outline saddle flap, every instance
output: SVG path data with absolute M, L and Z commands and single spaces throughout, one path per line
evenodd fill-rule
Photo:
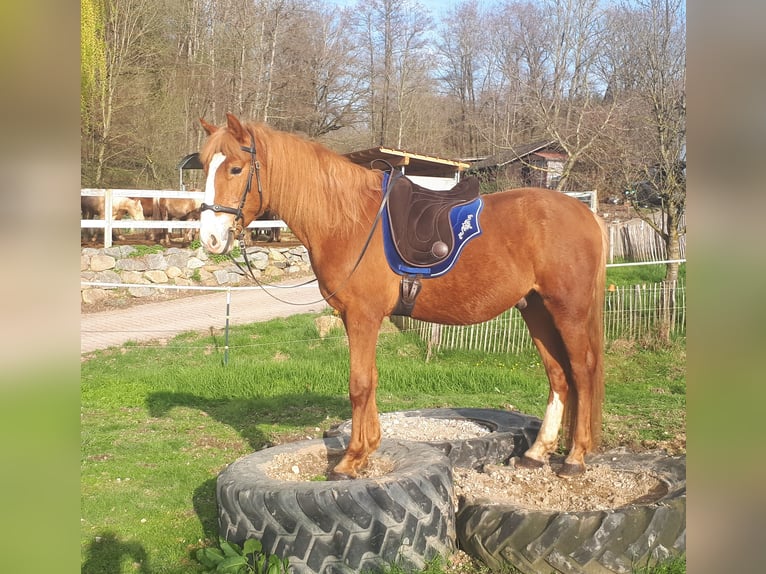
M 429 267 L 446 259 L 455 248 L 455 239 L 454 232 L 450 219 L 450 211 L 455 207 L 469 203 L 479 197 L 479 183 L 477 178 L 467 178 L 455 185 L 451 190 L 439 191 L 423 188 L 405 177 L 396 177 L 389 195 L 388 208 L 390 230 L 394 245 L 402 260 L 415 267 Z

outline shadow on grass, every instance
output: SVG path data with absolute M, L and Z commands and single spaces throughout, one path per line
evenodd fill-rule
M 219 536 L 218 512 L 216 494 L 216 485 L 217 479 L 213 478 L 204 482 L 194 491 L 193 498 L 193 506 L 202 527 L 205 538 L 211 540 L 217 540 Z
M 147 554 L 143 546 L 137 542 L 120 540 L 113 532 L 107 531 L 95 537 L 87 550 L 87 556 L 81 570 L 81 574 L 100 574 L 121 572 L 122 561 L 128 558 L 132 561 L 133 566 L 130 570 L 144 574 L 151 574 L 152 571 L 149 566 Z
M 271 444 L 273 438 L 268 431 L 262 430 L 264 426 L 294 427 L 296 432 L 306 428 L 320 427 L 328 417 L 341 420 L 350 418 L 350 401 L 344 397 L 335 397 L 308 392 L 300 394 L 283 395 L 271 398 L 245 399 L 224 399 L 199 396 L 189 393 L 167 392 L 157 392 L 149 395 L 145 401 L 150 415 L 157 418 L 166 416 L 175 407 L 185 407 L 202 411 L 220 423 L 230 426 L 244 439 L 252 450 L 259 450 Z M 211 478 L 202 483 L 193 493 L 193 506 L 206 538 L 210 540 L 219 540 L 218 510 L 216 495 L 216 478 Z M 111 570 L 91 570 L 91 572 L 106 572 Z
M 294 427 L 297 431 L 308 427 L 312 428 L 320 426 L 328 417 L 343 420 L 351 417 L 350 403 L 347 398 L 335 397 L 308 392 L 300 394 L 282 395 L 270 398 L 244 399 L 222 399 L 199 396 L 189 393 L 167 392 L 157 392 L 149 395 L 145 401 L 151 417 L 164 417 L 174 407 L 185 407 L 201 410 L 217 421 L 234 429 L 248 444 L 254 450 L 259 450 L 271 444 L 271 434 L 263 430 L 264 426 Z

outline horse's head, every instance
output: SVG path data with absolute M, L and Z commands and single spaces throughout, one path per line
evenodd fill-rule
M 234 115 L 227 113 L 227 126 L 220 129 L 201 119 L 201 124 L 209 136 L 200 154 L 206 176 L 205 196 L 201 208 L 200 239 L 205 249 L 214 254 L 226 253 L 232 248 L 234 237 L 240 235 L 245 227 L 266 209 L 259 173 L 260 165 L 256 156 L 256 145 L 254 133 L 242 125 Z
M 113 199 L 113 217 L 120 217 L 120 218 L 126 214 L 132 219 L 141 221 L 145 220 L 145 217 L 142 204 L 139 198 L 123 197 L 119 197 Z
M 141 221 L 145 220 L 145 216 L 142 204 L 139 198 L 127 198 L 130 200 L 127 209 L 132 219 Z

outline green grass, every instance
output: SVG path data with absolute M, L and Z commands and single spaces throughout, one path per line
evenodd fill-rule
M 81 548 L 84 574 L 141 572 L 155 574 L 200 572 L 193 555 L 194 549 L 217 544 L 215 478 L 225 465 L 255 449 L 285 441 L 320 436 L 330 425 L 350 418 L 347 383 L 348 346 L 341 331 L 319 340 L 312 315 L 300 315 L 231 329 L 229 365 L 223 366 L 223 334 L 184 334 L 162 347 L 127 346 L 93 354 L 81 367 Z M 378 362 L 380 377 L 378 404 L 381 412 L 445 406 L 511 408 L 542 417 L 548 393 L 547 381 L 538 356 L 532 352 L 513 356 L 449 351 L 437 353 L 426 365 L 424 343 L 411 333 L 384 332 L 379 339 Z M 625 342 L 612 343 L 606 355 L 607 387 L 605 410 L 605 438 L 608 445 L 652 446 L 685 439 L 685 348 L 682 343 L 656 350 Z
M 664 279 L 666 272 L 666 264 L 642 264 L 622 267 L 607 267 L 607 285 L 612 284 L 619 286 L 659 283 Z M 679 279 L 685 281 L 686 277 L 686 263 L 680 263 L 678 273 Z M 620 263 L 619 260 L 614 263 Z

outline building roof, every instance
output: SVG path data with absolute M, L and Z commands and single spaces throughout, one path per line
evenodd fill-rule
M 193 169 L 200 170 L 204 168 L 199 158 L 199 152 L 195 152 L 187 155 L 183 158 L 182 158 L 176 168 L 180 170 L 189 169 Z
M 539 152 L 548 147 L 554 146 L 556 140 L 546 139 L 515 146 L 473 164 L 472 169 L 484 169 L 492 167 L 501 167 L 519 160 L 531 154 Z
M 547 151 L 539 151 L 534 153 L 530 155 L 532 155 L 540 157 L 546 160 L 553 161 L 565 161 L 567 158 L 567 154 L 559 152 Z
M 429 156 L 400 150 L 381 147 L 352 152 L 345 154 L 352 162 L 370 168 L 374 160 L 384 160 L 396 167 L 404 167 L 404 171 L 409 175 L 433 176 L 438 177 L 451 176 L 470 167 L 468 163 Z M 198 153 L 192 153 L 181 159 L 177 166 L 179 170 L 203 169 Z M 383 164 L 372 167 L 384 168 Z
M 375 160 L 383 160 L 395 167 L 402 167 L 405 173 L 409 175 L 420 176 L 446 177 L 453 176 L 456 172 L 460 172 L 469 168 L 470 164 L 464 162 L 434 157 L 380 146 L 375 148 L 351 152 L 344 155 L 354 163 L 367 167 L 384 168 L 382 164 L 372 165 Z

